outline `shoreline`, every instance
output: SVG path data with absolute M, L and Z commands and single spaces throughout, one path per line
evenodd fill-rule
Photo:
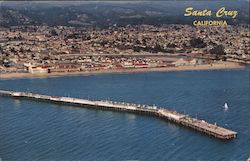
M 141 68 L 121 69 L 107 69 L 88 71 L 71 72 L 55 73 L 42 74 L 22 73 L 9 73 L 1 74 L 0 72 L 0 80 L 16 79 L 29 78 L 44 78 L 54 77 L 75 76 L 79 76 L 83 75 L 84 76 L 100 74 L 124 73 L 133 73 L 154 72 L 165 72 L 186 71 L 194 71 L 209 70 L 213 70 L 234 69 L 241 69 L 245 68 L 245 66 L 238 63 L 226 62 L 222 62 L 220 63 L 208 64 L 191 66 L 187 66 L 169 67 L 148 68 Z

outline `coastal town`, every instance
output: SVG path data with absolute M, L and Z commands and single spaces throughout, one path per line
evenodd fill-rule
M 115 70 L 120 70 L 124 69 L 129 70 L 141 69 L 164 68 L 168 70 L 182 67 L 186 67 L 204 65 L 211 66 L 225 62 L 250 64 L 249 26 L 245 25 L 221 27 L 195 27 L 188 25 L 164 25 L 160 26 L 146 25 L 128 25 L 124 27 L 119 27 L 115 25 L 105 29 L 86 27 L 74 27 L 58 26 L 54 27 L 44 26 L 18 26 L 7 28 L 0 28 L 0 68 L 1 78 L 4 74 L 15 73 L 27 73 L 36 74 L 59 73 L 86 72 L 92 71 Z
M 63 160 L 72 161 L 76 160 L 111 161 L 138 161 L 221 160 L 250 161 L 250 27 L 249 8 L 250 0 L 194 1 L 147 1 L 48 1 L 9 1 L 1 0 L 0 6 L 0 161 L 39 160 L 58 161 Z

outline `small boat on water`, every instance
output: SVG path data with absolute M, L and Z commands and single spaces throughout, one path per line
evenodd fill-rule
M 224 110 L 228 110 L 228 104 L 226 102 L 224 105 Z

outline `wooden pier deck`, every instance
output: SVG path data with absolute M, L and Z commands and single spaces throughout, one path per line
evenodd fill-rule
M 236 138 L 237 132 L 217 126 L 218 125 L 211 124 L 203 120 L 199 120 L 183 114 L 177 113 L 178 112 L 168 110 L 164 108 L 160 108 L 155 106 L 151 106 L 132 104 L 121 102 L 103 101 L 105 100 L 98 101 L 94 101 L 85 99 L 66 97 L 51 96 L 31 93 L 29 92 L 22 92 L 8 91 L 0 90 L 0 96 L 5 96 L 9 97 L 22 98 L 33 99 L 43 101 L 48 101 L 56 103 L 73 104 L 79 106 L 88 106 L 92 108 L 105 109 L 118 111 L 122 111 L 136 113 L 151 115 L 168 120 L 195 130 L 217 138 L 226 140 Z

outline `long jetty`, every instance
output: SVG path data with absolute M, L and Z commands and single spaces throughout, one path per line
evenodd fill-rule
M 227 140 L 235 138 L 237 134 L 237 132 L 221 127 L 217 126 L 216 124 L 212 124 L 205 121 L 190 117 L 190 116 L 178 113 L 174 111 L 167 110 L 167 109 L 154 106 L 141 105 L 135 104 L 131 104 L 122 102 L 106 101 L 107 100 L 96 101 L 84 99 L 77 98 L 65 97 L 51 96 L 38 94 L 27 92 L 22 92 L 10 91 L 0 90 L 0 96 L 4 96 L 17 98 L 21 98 L 32 99 L 42 101 L 47 101 L 55 103 L 71 104 L 79 106 L 92 108 L 99 109 L 104 109 L 108 110 L 121 111 L 135 113 L 150 115 L 158 117 L 190 128 L 208 135 L 212 136 L 216 138 Z

